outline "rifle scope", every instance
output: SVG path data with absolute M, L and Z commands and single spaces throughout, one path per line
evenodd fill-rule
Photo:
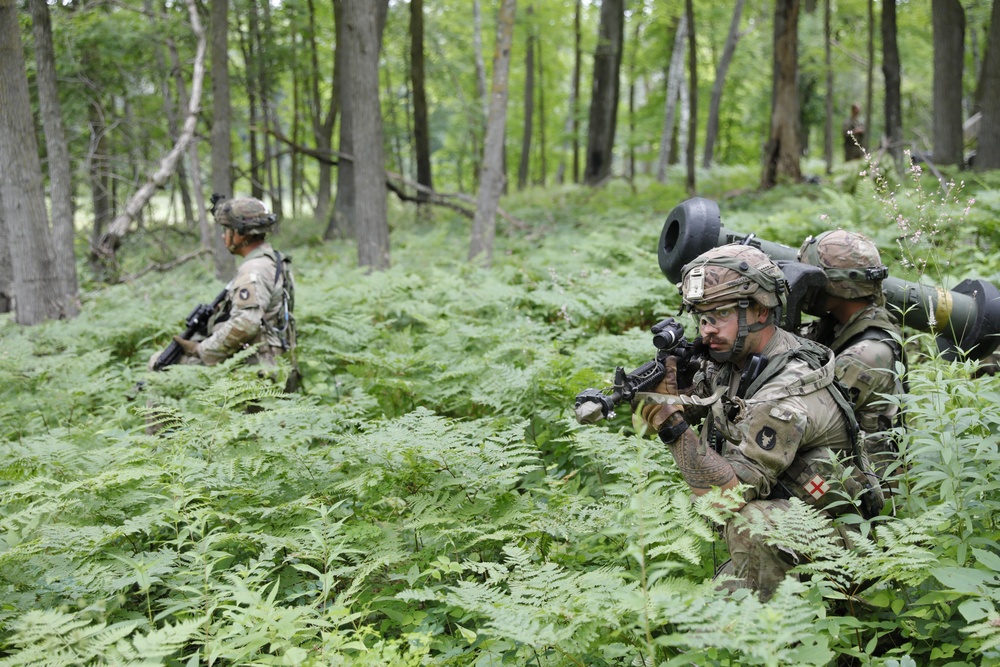
M 980 360 L 992 353 L 1000 343 L 1000 290 L 989 282 L 979 279 L 965 279 L 951 290 L 889 277 L 882 282 L 886 303 L 904 325 L 918 330 L 937 334 L 937 343 L 945 358 L 955 359 L 960 349 L 971 359 Z M 722 223 L 718 204 L 712 200 L 696 197 L 680 202 L 665 219 L 659 240 L 658 259 L 661 271 L 673 284 L 681 280 L 683 266 L 705 252 L 715 247 L 732 243 L 742 243 L 759 248 L 781 267 L 792 286 L 790 297 L 796 297 L 796 283 L 812 282 L 811 289 L 816 287 L 816 272 L 806 265 L 797 262 L 798 249 L 725 228 Z M 799 313 L 788 312 L 787 323 L 798 325 Z M 788 311 L 797 311 L 790 302 Z M 806 281 L 794 280 L 806 276 Z

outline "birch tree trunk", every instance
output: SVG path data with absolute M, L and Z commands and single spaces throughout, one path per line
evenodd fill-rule
M 718 135 L 720 108 L 725 79 L 741 34 L 739 28 L 745 0 L 736 0 L 729 29 L 721 58 L 717 67 L 710 100 L 709 112 L 706 129 L 706 135 L 702 166 L 707 169 L 712 163 L 714 159 L 714 146 Z
M 37 69 L 36 77 L 40 108 L 46 142 L 50 188 L 53 252 L 61 286 L 59 291 L 63 296 L 63 314 L 71 318 L 79 312 L 78 282 L 74 246 L 75 231 L 72 198 L 72 184 L 69 154 L 65 134 L 56 80 L 56 71 L 49 10 L 45 0 L 30 0 Z
M 684 75 L 684 47 L 687 34 L 687 17 L 682 14 L 678 21 L 671 58 L 667 75 L 663 130 L 661 134 L 657 172 L 657 180 L 661 183 L 665 183 L 667 168 L 671 161 L 670 150 L 673 136 L 677 103 Z
M 179 161 L 192 139 L 198 119 L 204 75 L 204 62 L 206 47 L 205 36 L 194 0 L 186 0 L 192 29 L 197 39 L 197 46 L 193 69 L 192 89 L 184 125 L 175 145 L 161 160 L 156 171 L 150 175 L 149 180 L 134 193 L 126 203 L 124 211 L 115 218 L 93 252 L 107 265 L 114 263 L 115 251 L 129 230 L 130 226 L 158 189 L 160 189 L 173 174 Z
M 41 167 L 32 116 L 17 8 L 14 0 L 0 0 L 0 100 L 0 165 L 0 203 L 3 207 L 2 218 L 6 221 L 7 241 L 4 251 L 9 253 L 16 322 L 30 326 L 62 315 L 61 283 L 55 262 L 48 223 Z
M 510 57 L 517 0 L 502 0 L 498 17 L 497 38 L 493 61 L 493 73 L 488 118 L 480 176 L 480 185 L 470 244 L 469 261 L 480 261 L 488 267 L 492 262 L 497 207 L 504 186 L 503 151 L 506 122 Z

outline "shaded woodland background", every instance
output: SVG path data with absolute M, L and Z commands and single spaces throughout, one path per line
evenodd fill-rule
M 996 3 L 984 1 L 878 2 L 871 0 L 741 0 L 731 3 L 566 0 L 483 2 L 479 0 L 299 0 L 262 4 L 240 0 L 25 3 L 1 0 L 2 41 L 0 152 L 5 166 L 0 184 L 4 254 L 0 254 L 0 307 L 15 308 L 18 323 L 74 316 L 80 281 L 115 282 L 152 266 L 130 268 L 118 248 L 127 236 L 167 226 L 177 234 L 196 234 L 199 249 L 157 261 L 162 266 L 210 251 L 220 280 L 233 273 L 233 261 L 219 245 L 205 208 L 210 193 L 258 196 L 284 219 L 314 218 L 325 224 L 324 238 L 355 238 L 360 265 L 382 270 L 392 262 L 387 199 L 416 203 L 422 217 L 443 206 L 471 219 L 469 259 L 490 263 L 497 215 L 515 225 L 532 224 L 509 216 L 499 203 L 505 192 L 572 182 L 596 188 L 616 177 L 634 184 L 666 180 L 668 165 L 683 164 L 687 193 L 698 194 L 699 173 L 719 165 L 760 164 L 759 188 L 828 176 L 843 158 L 841 126 L 854 103 L 861 105 L 865 131 L 858 139 L 880 164 L 901 165 L 914 154 L 933 170 L 969 165 L 984 171 L 1000 166 L 1000 38 Z M 802 174 L 803 157 L 823 158 L 820 173 Z
M 0 320 L 0 666 L 78 665 L 537 665 L 541 667 L 664 665 L 842 665 L 966 667 L 1000 663 L 1000 380 L 970 360 L 942 358 L 931 334 L 906 330 L 911 398 L 899 447 L 907 463 L 890 513 L 858 526 L 869 537 L 848 550 L 828 544 L 824 519 L 798 505 L 773 537 L 807 559 L 771 602 L 720 593 L 710 577 L 725 554 L 714 526 L 726 518 L 711 496 L 697 504 L 659 441 L 635 437 L 628 412 L 586 428 L 572 418 L 573 399 L 581 389 L 609 385 L 615 366 L 635 368 L 653 356 L 650 326 L 681 308 L 678 292 L 659 271 L 656 249 L 664 217 L 692 192 L 718 201 L 726 227 L 797 247 L 807 236 L 839 225 L 871 236 L 895 277 L 948 287 L 968 278 L 1000 282 L 1000 173 L 991 168 L 994 4 L 985 2 L 807 3 L 352 1 L 269 4 L 176 2 L 15 3 L 0 0 L 0 261 L 7 312 Z M 237 357 L 218 367 L 180 366 L 148 373 L 145 363 L 234 269 L 204 208 L 211 192 L 258 196 L 282 215 L 274 244 L 294 259 L 302 391 L 287 396 Z M 861 105 L 867 157 L 846 163 L 841 128 L 853 103 Z

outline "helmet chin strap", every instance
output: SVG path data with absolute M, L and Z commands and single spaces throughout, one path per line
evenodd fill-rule
M 749 301 L 744 300 L 737 303 L 737 316 L 738 330 L 736 339 L 728 352 L 718 352 L 710 350 L 709 355 L 714 361 L 721 363 L 732 361 L 739 361 L 744 356 L 747 333 L 760 331 L 770 324 L 773 314 L 773 309 L 769 314 L 767 321 L 748 324 L 746 314 L 749 305 Z
M 257 242 L 263 238 L 259 236 L 244 236 L 241 234 L 243 240 L 238 243 L 231 243 L 227 245 L 227 249 L 233 254 L 238 254 L 239 251 L 247 246 Z M 234 233 L 239 233 L 234 230 Z

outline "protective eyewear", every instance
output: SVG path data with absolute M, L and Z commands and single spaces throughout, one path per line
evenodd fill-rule
M 700 311 L 693 311 L 692 315 L 696 318 L 699 328 L 703 328 L 707 326 L 718 327 L 724 326 L 730 322 L 737 314 L 737 304 L 733 303 L 708 310 Z

